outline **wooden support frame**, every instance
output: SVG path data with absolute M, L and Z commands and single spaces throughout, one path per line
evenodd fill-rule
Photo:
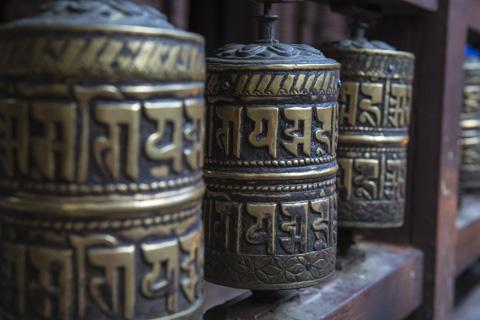
M 395 232 L 379 236 L 384 239 L 397 239 L 421 248 L 425 255 L 425 270 L 423 304 L 413 317 L 417 319 L 451 319 L 453 311 L 453 304 L 455 273 L 455 252 L 457 233 L 456 225 L 459 153 L 457 138 L 459 134 L 459 115 L 462 103 L 464 50 L 467 35 L 469 10 L 476 0 L 440 0 L 436 13 L 410 17 L 403 21 L 402 32 L 393 26 L 401 21 L 395 19 L 378 25 L 377 30 L 389 28 L 398 32 L 394 42 L 397 47 L 414 52 L 417 57 L 417 69 L 415 83 L 413 122 L 411 135 L 412 143 L 409 152 L 409 167 L 408 198 L 406 226 Z M 388 32 L 379 32 L 384 40 L 389 38 Z
M 412 120 L 411 141 L 409 152 L 409 166 L 406 226 L 395 231 L 367 233 L 375 238 L 411 244 L 422 249 L 425 255 L 425 269 L 423 303 L 412 318 L 421 319 L 450 319 L 453 311 L 454 267 L 456 235 L 456 226 L 459 152 L 457 138 L 459 134 L 459 115 L 462 103 L 464 47 L 467 35 L 467 23 L 464 17 L 467 8 L 468 0 L 439 0 L 437 12 L 383 20 L 376 26 L 377 34 L 381 39 L 388 40 L 400 49 L 416 53 L 416 71 Z

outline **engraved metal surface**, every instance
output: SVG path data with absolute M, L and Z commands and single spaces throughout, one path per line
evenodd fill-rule
M 338 221 L 339 226 L 352 227 L 366 227 L 383 228 L 400 226 L 403 222 L 405 198 L 405 187 L 409 120 L 410 115 L 414 69 L 414 57 L 411 53 L 397 51 L 383 42 L 371 41 L 361 37 L 357 37 L 324 46 L 324 52 L 339 61 L 342 65 L 341 71 L 342 85 L 339 100 L 339 138 L 338 155 L 339 171 L 338 184 L 339 188 Z
M 304 45 L 287 45 L 268 38 L 248 45 L 228 45 L 218 50 L 214 57 L 207 59 L 207 147 L 205 169 L 207 192 L 203 206 L 206 243 L 206 279 L 221 285 L 251 289 L 284 289 L 304 287 L 315 284 L 329 277 L 334 271 L 336 247 L 336 157 L 339 80 L 339 65 L 333 60 L 325 58 L 320 51 Z
M 480 60 L 471 58 L 467 60 L 464 66 L 465 79 L 464 80 L 464 98 L 463 111 L 461 115 L 460 125 L 461 129 L 461 153 L 460 182 L 460 188 L 466 190 L 476 190 L 480 188 Z
M 204 83 L 204 44 L 201 37 L 164 26 L 166 22 L 159 21 L 149 26 L 136 24 L 144 15 L 161 19 L 162 15 L 124 1 L 56 1 L 42 16 L 13 23 L 0 29 L 0 258 L 0 319 L 200 319 L 202 315 L 203 291 L 203 228 L 201 220 L 201 200 L 205 189 L 201 174 L 205 128 Z

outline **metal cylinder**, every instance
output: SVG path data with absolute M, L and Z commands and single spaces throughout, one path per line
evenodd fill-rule
M 324 52 L 341 63 L 342 88 L 340 92 L 338 161 L 340 170 L 338 180 L 339 193 L 338 216 L 338 226 L 380 228 L 397 227 L 403 224 L 405 197 L 405 186 L 407 162 L 407 151 L 414 70 L 414 54 L 398 51 L 383 42 L 366 40 L 360 35 L 354 39 L 333 43 L 325 47 Z
M 469 58 L 464 65 L 464 72 L 465 76 L 464 83 L 464 98 L 463 111 L 461 115 L 460 125 L 461 129 L 461 149 L 460 188 L 464 190 L 476 190 L 480 189 L 480 59 Z
M 198 319 L 202 318 L 203 230 L 200 215 L 204 186 L 201 175 L 205 114 L 203 93 L 205 72 L 204 43 L 200 36 L 174 29 L 157 10 L 123 1 L 54 1 L 38 16 L 10 24 L 0 29 L 0 258 L 0 319 Z
M 305 45 L 287 45 L 271 39 L 247 45 L 232 44 L 219 49 L 213 57 L 207 59 L 207 150 L 205 168 L 207 191 L 204 203 L 204 220 L 206 231 L 206 280 L 226 286 L 260 290 L 298 288 L 315 284 L 331 275 L 334 271 L 336 247 L 336 156 L 339 79 L 339 65 L 333 60 L 325 58 L 320 51 Z

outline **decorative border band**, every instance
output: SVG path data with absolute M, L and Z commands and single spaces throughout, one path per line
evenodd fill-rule
M 323 187 L 334 186 L 336 183 L 336 178 L 331 179 L 320 182 L 289 185 L 235 185 L 230 183 L 226 184 L 212 183 L 207 183 L 207 188 L 210 189 L 232 190 L 245 191 L 252 191 L 281 192 L 304 191 L 317 189 Z
M 263 181 L 268 180 L 299 179 L 310 179 L 326 177 L 333 176 L 337 173 L 338 167 L 335 162 L 335 165 L 327 168 L 315 170 L 308 171 L 272 172 L 228 172 L 216 170 L 205 170 L 204 174 L 206 178 L 219 179 L 246 180 L 259 180 Z
M 120 220 L 89 220 L 88 222 L 82 221 L 56 221 L 44 219 L 28 219 L 4 215 L 0 215 L 0 221 L 3 223 L 16 225 L 22 227 L 47 229 L 51 229 L 65 231 L 79 231 L 108 230 L 115 229 L 113 230 L 126 229 L 140 227 L 150 227 L 158 225 L 178 222 L 197 215 L 201 211 L 201 206 L 199 204 L 193 208 L 169 214 L 157 215 L 157 216 L 141 218 L 135 218 Z
M 30 26 L 0 29 L 0 76 L 4 77 L 15 76 L 42 77 L 52 75 L 56 77 L 67 78 L 80 76 L 84 79 L 107 79 L 111 81 L 140 80 L 149 81 L 153 80 L 162 81 L 204 80 L 206 67 L 204 56 L 203 38 L 181 32 L 140 27 L 122 28 L 118 30 L 114 28 L 70 26 L 40 26 L 37 30 Z
M 307 165 L 328 163 L 334 161 L 336 157 L 330 156 L 319 158 L 310 158 L 287 160 L 250 160 L 252 161 L 244 160 L 229 160 L 223 161 L 210 158 L 205 159 L 205 163 L 207 164 L 222 165 L 229 166 L 260 167 L 287 167 Z
M 407 146 L 398 145 L 400 146 L 388 147 L 365 147 L 359 146 L 361 147 L 347 146 L 339 146 L 337 150 L 337 152 L 339 156 L 338 158 L 342 158 L 344 152 L 359 152 L 363 153 L 368 152 L 398 152 L 398 153 L 402 152 L 406 153 L 407 149 Z
M 34 195 L 20 193 L 17 195 L 4 197 L 0 199 L 0 208 L 16 211 L 25 212 L 42 216 L 46 214 L 55 216 L 71 218 L 75 217 L 84 218 L 97 216 L 131 214 L 138 212 L 150 212 L 162 209 L 173 208 L 197 201 L 200 201 L 205 191 L 205 187 L 203 181 L 195 185 L 177 190 L 173 190 L 152 195 L 143 195 L 123 196 L 115 195 L 84 197 L 80 198 L 76 197 L 68 197 L 46 196 L 40 198 Z
M 374 145 L 379 144 L 392 144 L 407 145 L 409 140 L 408 135 L 382 136 L 362 135 L 344 134 L 340 134 L 339 137 L 339 143 L 358 144 L 370 144 Z
M 73 195 L 98 194 L 115 192 L 124 193 L 160 191 L 184 186 L 196 183 L 201 180 L 202 176 L 200 174 L 195 176 L 178 178 L 169 180 L 151 182 L 149 183 L 136 183 L 114 184 L 98 184 L 88 185 L 68 184 L 33 182 L 31 181 L 25 182 L 17 180 L 0 180 L 0 188 L 6 188 L 15 190 L 30 191 L 41 191 L 67 193 Z

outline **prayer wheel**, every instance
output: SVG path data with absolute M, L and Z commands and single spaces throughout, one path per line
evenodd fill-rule
M 355 227 L 382 228 L 397 227 L 403 224 L 405 197 L 405 183 L 407 170 L 407 148 L 409 137 L 409 123 L 412 95 L 412 83 L 414 75 L 414 54 L 398 51 L 384 42 L 366 40 L 365 35 L 366 24 L 359 24 L 356 34 L 353 38 L 329 44 L 324 47 L 324 52 L 341 63 L 342 88 L 340 92 L 338 160 L 339 168 L 338 186 L 339 190 L 338 213 L 338 224 L 342 227 Z
M 202 176 L 205 109 L 203 94 L 205 73 L 204 42 L 200 36 L 175 29 L 157 10 L 121 0 L 52 1 L 38 16 L 8 24 L 0 29 L 0 291 L 0 319 L 201 319 L 203 299 L 203 228 L 201 220 L 201 206 L 204 187 Z
M 477 58 L 468 58 L 464 65 L 464 98 L 463 111 L 461 115 L 460 125 L 461 129 L 461 156 L 460 187 L 464 190 L 476 190 L 480 189 L 480 60 Z
M 205 168 L 205 178 L 207 189 L 204 205 L 206 279 L 219 285 L 256 290 L 292 289 L 313 285 L 328 277 L 334 272 L 336 248 L 336 159 L 338 96 L 340 85 L 338 63 L 325 57 L 321 52 L 307 45 L 287 45 L 276 41 L 274 23 L 277 18 L 271 11 L 271 4 L 266 2 L 264 15 L 260 17 L 260 40 L 247 45 L 230 44 L 216 51 L 213 57 L 207 58 L 207 146 Z

